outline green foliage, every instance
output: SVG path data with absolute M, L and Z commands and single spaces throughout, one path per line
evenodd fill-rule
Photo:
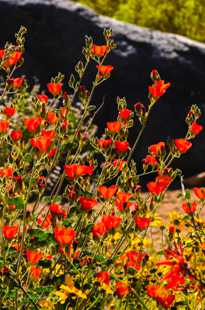
M 120 20 L 141 26 L 168 32 L 171 32 L 187 36 L 193 39 L 205 42 L 205 11 L 204 0 L 128 0 L 125 1 L 121 0 L 98 0 L 94 1 L 90 0 L 80 0 L 80 2 L 94 9 L 98 13 L 110 16 Z

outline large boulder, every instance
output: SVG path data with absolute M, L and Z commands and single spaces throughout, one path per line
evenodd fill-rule
M 188 39 L 181 36 L 153 31 L 117 21 L 103 16 L 98 16 L 91 10 L 67 0 L 0 0 L 0 44 L 3 45 L 5 41 L 12 40 L 15 33 L 21 25 L 27 26 L 28 30 L 24 68 L 21 72 L 29 78 L 36 76 L 43 85 L 59 71 L 65 73 L 67 80 L 76 62 L 81 56 L 81 49 L 84 42 L 84 35 L 88 34 L 94 37 L 97 43 L 102 43 L 102 34 L 103 28 L 108 27 L 113 28 L 114 38 L 118 46 L 106 62 L 115 66 L 110 80 L 105 82 L 97 92 L 94 101 L 98 106 L 102 101 L 102 97 L 105 96 L 105 106 L 97 116 L 96 121 L 101 131 L 107 120 L 112 120 L 116 112 L 115 100 L 117 96 L 126 96 L 130 108 L 137 101 L 146 101 L 147 93 L 147 86 L 151 83 L 149 75 L 152 68 L 157 68 L 164 79 L 172 83 L 171 87 L 153 110 L 152 115 L 144 134 L 141 142 L 138 146 L 134 156 L 141 160 L 146 153 L 148 145 L 174 137 L 180 137 L 185 134 L 186 128 L 184 121 L 185 116 L 191 104 L 198 104 L 204 113 L 205 97 L 204 87 L 205 79 L 205 45 Z M 205 159 L 203 155 L 205 151 L 205 133 L 202 133 L 195 141 L 192 150 L 175 164 L 182 169 L 185 175 L 190 175 L 202 171 L 205 167 Z M 131 134 L 132 142 L 137 133 L 138 127 L 137 124 Z M 203 113 L 201 123 L 205 125 Z

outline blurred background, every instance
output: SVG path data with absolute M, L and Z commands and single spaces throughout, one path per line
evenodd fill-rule
M 74 0 L 74 2 L 79 2 L 95 10 L 97 13 L 109 16 L 113 18 L 140 26 L 158 30 L 165 32 L 169 32 L 183 35 L 195 40 L 205 42 L 205 0 L 128 0 Z

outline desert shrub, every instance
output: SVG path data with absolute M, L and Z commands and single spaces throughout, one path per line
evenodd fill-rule
M 132 155 L 141 137 L 153 107 L 170 87 L 170 83 L 165 83 L 155 68 L 151 73 L 152 84 L 148 88 L 148 106 L 138 103 L 131 109 L 127 108 L 126 98 L 117 98 L 118 116 L 116 120 L 108 120 L 104 133 L 101 137 L 97 138 L 93 121 L 98 110 L 91 103 L 94 90 L 110 78 L 112 71 L 118 69 L 105 63 L 106 57 L 115 47 L 110 29 L 104 30 L 104 45 L 94 45 L 92 37 L 86 37 L 83 53 L 84 58 L 76 64 L 75 71 L 68 80 L 68 92 L 63 77 L 60 73 L 47 84 L 47 92 L 39 93 L 38 86 L 30 87 L 24 77 L 18 77 L 16 70 L 23 62 L 25 28 L 21 28 L 17 34 L 15 44 L 8 43 L 0 51 L 0 66 L 3 77 L 0 87 L 0 156 L 1 160 L 0 169 L 0 309 L 109 309 L 204 309 L 205 304 L 204 295 L 204 258 L 205 246 L 204 222 L 200 216 L 205 203 L 205 188 L 195 188 L 193 192 L 184 190 L 182 172 L 171 168 L 171 163 L 191 148 L 193 138 L 200 133 L 203 128 L 198 122 L 200 111 L 194 104 L 186 117 L 187 131 L 186 137 L 178 137 L 170 142 L 159 141 L 149 147 L 147 156 L 143 159 L 141 171 L 136 171 L 136 165 Z M 173 214 L 168 225 L 161 221 L 157 211 L 168 187 L 177 178 L 181 178 L 182 193 L 178 198 L 182 208 L 181 214 Z M 62 163 L 62 157 L 66 158 L 62 173 L 48 196 L 46 191 L 50 175 L 54 167 Z M 82 77 L 86 74 L 90 63 L 96 67 L 96 75 L 92 84 L 88 86 L 81 85 Z M 129 129 L 137 121 L 141 126 L 133 146 L 129 146 L 128 137 Z M 143 193 L 140 186 L 142 178 L 148 174 L 153 175 L 153 180 L 147 183 L 147 193 Z M 161 241 L 153 240 L 153 228 L 161 234 Z M 81 103 L 81 108 L 75 106 L 76 99 Z M 34 193 L 36 198 L 34 202 L 29 202 Z
M 125 1 L 119 0 L 111 1 L 95 0 L 97 1 L 81 0 L 82 3 L 87 5 L 97 11 L 98 13 L 110 16 L 126 22 L 167 32 L 171 32 L 187 36 L 193 39 L 201 41 L 205 41 L 205 8 L 203 0 L 176 0 L 172 1 L 162 0 L 155 0 L 151 1 L 147 0 L 129 0 Z

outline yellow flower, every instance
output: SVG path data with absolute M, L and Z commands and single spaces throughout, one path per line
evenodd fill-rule
M 64 304 L 68 296 L 65 292 L 60 291 L 56 291 L 55 294 L 55 295 L 59 297 L 59 300 L 61 304 Z
M 54 309 L 54 305 L 51 301 L 43 299 L 38 302 L 38 303 L 42 310 L 45 310 L 43 309 L 48 310 L 52 310 Z

